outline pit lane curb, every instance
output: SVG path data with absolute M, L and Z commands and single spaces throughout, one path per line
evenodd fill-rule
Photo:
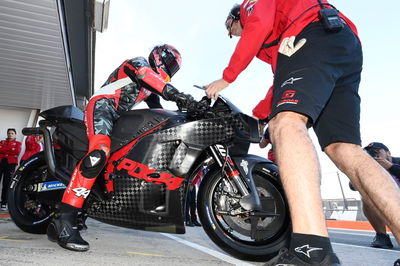
M 0 213 L 0 219 L 10 218 L 8 217 L 10 217 L 9 213 Z

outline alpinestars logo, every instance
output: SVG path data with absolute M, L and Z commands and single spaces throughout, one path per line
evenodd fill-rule
M 303 79 L 303 77 L 295 78 L 292 77 L 282 83 L 281 88 L 285 86 L 286 85 L 290 84 L 291 85 L 296 81 Z
M 310 248 L 309 244 L 307 244 L 300 247 L 296 247 L 295 249 L 295 252 L 301 253 L 305 255 L 309 258 L 310 258 L 310 252 L 319 250 L 323 250 L 323 248 L 311 247 Z

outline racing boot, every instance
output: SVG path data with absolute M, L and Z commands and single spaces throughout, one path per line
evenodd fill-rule
M 80 231 L 89 229 L 88 228 L 86 224 L 87 214 L 81 211 L 79 211 L 77 215 L 77 219 L 78 229 Z
M 83 240 L 79 232 L 78 221 L 78 209 L 67 204 L 61 203 L 60 210 L 54 217 L 50 223 L 47 229 L 47 235 L 49 240 L 53 242 L 57 242 L 61 247 L 71 250 L 76 251 L 85 251 L 89 250 L 89 243 Z

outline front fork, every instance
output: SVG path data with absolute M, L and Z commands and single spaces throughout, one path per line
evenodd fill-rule
M 224 171 L 230 183 L 235 190 L 242 196 L 240 200 L 240 204 L 245 210 L 250 211 L 257 210 L 261 210 L 261 205 L 260 201 L 254 182 L 249 181 L 248 183 L 241 177 L 240 173 L 237 169 L 230 156 L 224 146 L 219 144 L 214 145 L 210 147 L 211 152 L 214 159 Z M 251 194 L 251 190 L 255 192 Z

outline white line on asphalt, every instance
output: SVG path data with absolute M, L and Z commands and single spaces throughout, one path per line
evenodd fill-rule
M 330 230 L 335 231 L 342 231 L 357 232 L 363 232 L 368 233 L 375 234 L 375 232 L 371 230 L 362 230 L 354 229 L 338 228 L 328 228 L 329 232 Z
M 375 232 L 373 231 L 364 230 L 348 229 L 341 229 L 337 228 L 333 229 L 334 228 L 329 228 L 328 232 L 329 231 L 331 231 L 335 233 L 342 234 L 358 235 L 365 236 L 375 236 Z M 387 233 L 391 236 L 393 236 L 394 235 L 390 232 Z
M 369 247 L 355 245 L 340 243 L 332 242 L 332 244 L 336 245 L 352 247 L 362 248 L 365 249 L 377 251 L 381 251 L 392 252 L 399 253 L 399 251 L 397 250 L 384 249 L 380 249 Z
M 160 233 L 163 235 L 179 242 L 186 245 L 201 251 L 217 258 L 227 262 L 235 265 L 246 266 L 254 266 L 254 265 L 234 258 L 224 254 L 199 245 L 180 238 L 169 234 L 164 233 Z

